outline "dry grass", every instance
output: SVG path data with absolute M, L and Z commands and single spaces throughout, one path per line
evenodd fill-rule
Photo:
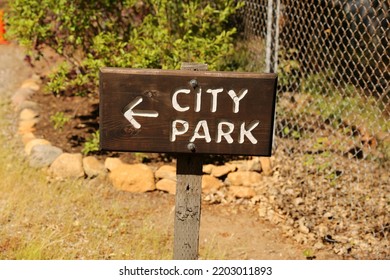
M 17 156 L 20 150 L 17 146 L 18 141 L 9 137 L 10 132 L 4 132 L 8 126 L 4 103 L 0 108 L 0 178 L 0 259 L 171 259 L 173 250 L 173 226 L 169 202 L 166 195 L 160 193 L 148 194 L 132 194 L 115 191 L 104 179 L 68 181 L 66 182 L 50 181 L 44 171 L 31 169 L 21 155 Z M 212 244 L 200 249 L 200 258 L 205 259 L 220 259 L 224 256 Z M 166 213 L 160 213 L 163 208 L 168 209 Z
M 134 209 L 127 207 L 123 199 L 117 200 L 115 193 L 110 191 L 105 184 L 84 183 L 83 181 L 63 182 L 48 182 L 43 172 L 32 170 L 24 163 L 11 156 L 8 150 L 1 149 L 0 154 L 1 159 L 0 168 L 0 175 L 3 179 L 0 185 L 0 237 L 0 259 L 166 259 L 170 259 L 172 238 L 168 229 L 156 229 L 149 220 L 147 209 Z

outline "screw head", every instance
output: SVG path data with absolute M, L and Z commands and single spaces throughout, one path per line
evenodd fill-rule
M 189 83 L 191 87 L 195 89 L 197 86 L 198 88 L 198 81 L 196 79 L 192 79 L 192 81 L 191 79 Z
M 195 152 L 196 151 L 196 147 L 194 143 L 190 143 L 187 145 L 187 149 L 192 152 Z

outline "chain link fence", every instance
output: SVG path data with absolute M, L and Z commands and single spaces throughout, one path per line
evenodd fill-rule
M 278 95 L 274 162 L 279 189 L 274 190 L 273 209 L 283 221 L 276 219 L 274 223 L 282 223 L 286 234 L 303 244 L 311 244 L 314 250 L 330 250 L 344 258 L 390 258 L 389 234 L 390 230 L 390 184 L 389 180 L 390 136 L 390 98 L 389 85 L 390 29 L 389 0 L 333 0 L 325 1 L 305 0 L 247 0 L 243 13 L 245 39 L 252 61 L 262 71 L 278 73 Z M 252 64 L 249 69 L 257 69 Z

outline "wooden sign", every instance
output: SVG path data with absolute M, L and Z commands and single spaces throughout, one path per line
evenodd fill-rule
M 101 150 L 118 151 L 180 153 L 245 155 L 270 156 L 273 138 L 274 119 L 276 92 L 276 74 L 268 74 L 204 71 L 186 71 L 143 69 L 102 68 L 100 72 L 100 146 Z

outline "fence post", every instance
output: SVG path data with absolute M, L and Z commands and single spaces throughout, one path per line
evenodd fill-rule
M 280 14 L 280 7 L 281 5 L 280 0 L 277 0 L 276 5 L 276 15 L 275 26 L 275 30 L 274 53 L 274 64 L 273 69 L 271 69 L 269 70 L 275 73 L 276 73 L 278 69 L 278 61 L 279 43 L 279 36 L 280 28 L 279 30 Z
M 270 72 L 271 68 L 271 58 L 272 38 L 272 32 L 273 12 L 273 0 L 268 0 L 267 17 L 267 27 L 266 46 L 266 67 L 265 72 L 268 73 Z

